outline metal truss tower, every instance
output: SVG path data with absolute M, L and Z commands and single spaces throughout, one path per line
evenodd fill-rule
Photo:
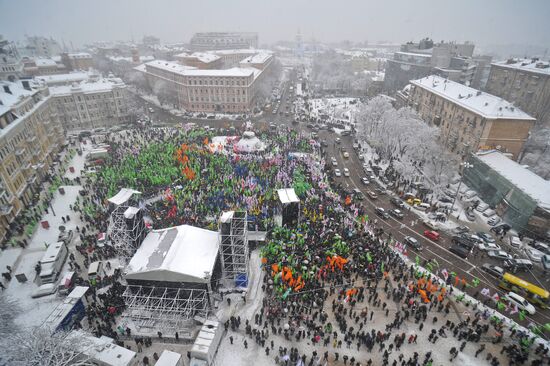
M 219 231 L 220 235 L 220 252 L 222 268 L 222 276 L 225 281 L 230 282 L 236 286 L 245 287 L 248 280 L 248 269 L 249 251 L 247 229 L 247 211 L 230 211 L 223 213 L 220 219 Z

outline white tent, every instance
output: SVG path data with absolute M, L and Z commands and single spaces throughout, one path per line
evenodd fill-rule
M 295 203 L 301 202 L 300 201 L 295 192 L 293 188 L 288 188 L 284 189 L 278 189 L 277 191 L 279 198 L 279 199 L 282 204 Z
M 187 225 L 182 225 L 164 229 L 151 231 L 146 237 L 126 268 L 126 280 L 132 280 L 174 282 L 208 283 L 205 277 L 206 271 L 212 275 L 219 248 L 219 239 L 218 232 L 203 229 Z
M 108 199 L 108 201 L 118 206 L 121 205 L 129 200 L 133 194 L 142 194 L 139 191 L 128 188 L 122 188 L 116 195 Z

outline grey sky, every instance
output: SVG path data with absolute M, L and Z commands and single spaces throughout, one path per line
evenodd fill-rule
M 470 40 L 480 44 L 527 44 L 550 47 L 550 0 L 382 0 L 216 0 L 86 0 L 0 0 L 0 34 L 9 39 L 20 40 L 24 38 L 24 34 L 53 36 L 59 40 L 72 41 L 77 45 L 96 40 L 129 40 L 133 36 L 137 41 L 145 34 L 156 35 L 166 42 L 187 41 L 195 31 L 259 31 L 260 42 L 273 42 L 279 40 L 292 40 L 299 28 L 306 40 L 313 39 L 330 42 L 344 40 L 376 42 L 380 41 L 401 42 L 429 36 L 436 40 Z

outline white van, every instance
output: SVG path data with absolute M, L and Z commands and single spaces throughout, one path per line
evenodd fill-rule
M 59 295 L 66 295 L 71 292 L 75 285 L 76 272 L 72 271 L 71 272 L 67 272 L 61 279 L 58 284 L 58 286 L 57 290 Z
M 98 276 L 103 277 L 104 275 L 103 269 L 103 265 L 102 261 L 98 261 L 91 263 L 89 266 L 88 275 L 88 279 L 90 280 L 94 279 Z
M 430 204 L 426 203 L 421 203 L 418 205 L 414 206 L 417 210 L 424 211 L 425 211 L 431 207 Z
M 53 283 L 55 282 L 62 268 L 68 254 L 67 248 L 64 242 L 57 242 L 57 243 L 49 245 L 40 262 L 41 271 L 40 272 L 40 279 L 42 284 Z

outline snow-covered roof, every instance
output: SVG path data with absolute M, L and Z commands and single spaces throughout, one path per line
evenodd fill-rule
M 56 67 L 57 65 L 57 64 L 53 59 L 43 58 L 38 58 L 34 60 L 36 65 L 39 67 L 49 67 L 53 66 Z
M 219 69 L 198 69 L 194 67 L 186 66 L 174 62 L 162 60 L 156 60 L 146 63 L 145 65 L 162 69 L 185 76 L 201 76 L 224 77 L 242 77 L 256 75 L 255 69 L 251 68 L 241 68 Z
M 89 72 L 73 72 L 71 73 L 63 74 L 59 74 L 40 76 L 36 76 L 35 79 L 40 80 L 46 83 L 46 85 L 52 85 L 66 83 L 68 84 L 74 82 L 78 82 L 89 79 L 91 75 Z
M 116 195 L 108 199 L 108 201 L 116 205 L 120 205 L 126 202 L 130 199 L 133 194 L 142 194 L 139 191 L 128 188 L 122 188 Z
M 0 115 L 4 114 L 19 103 L 26 98 L 31 96 L 38 92 L 36 89 L 30 90 L 24 88 L 21 82 L 16 82 L 0 81 Z M 9 92 L 6 92 L 5 87 L 9 88 Z
M 550 209 L 550 181 L 548 181 L 514 161 L 508 158 L 499 151 L 492 150 L 487 152 L 477 152 L 476 157 L 481 161 L 497 172 L 515 186 L 520 189 L 538 203 L 541 208 Z
M 79 92 L 86 93 L 104 92 L 111 91 L 115 88 L 125 87 L 125 85 L 121 78 L 104 78 L 92 81 L 90 80 L 84 80 L 79 83 L 73 83 L 73 85 L 66 85 L 50 86 L 50 92 L 52 96 L 68 95 Z
M 108 59 L 114 62 L 123 62 L 121 61 L 128 62 L 133 62 L 133 58 L 132 57 L 116 56 L 109 56 Z M 142 62 L 146 62 L 151 61 L 155 59 L 155 57 L 151 55 L 152 56 L 139 56 L 139 61 Z
M 300 202 L 300 201 L 296 194 L 294 190 L 294 188 L 287 188 L 285 189 L 278 189 L 277 192 L 279 199 L 282 204 L 295 203 Z
M 182 225 L 164 229 L 151 231 L 146 237 L 126 268 L 126 279 L 150 281 L 206 283 L 205 275 L 207 271 L 212 275 L 218 252 L 219 244 L 218 232 L 203 229 L 187 225 Z
M 536 73 L 547 75 L 550 75 L 550 62 L 534 59 L 509 59 L 509 60 L 498 62 L 492 63 L 492 65 L 513 69 L 521 70 Z
M 429 91 L 486 118 L 491 119 L 503 119 L 530 120 L 534 121 L 536 119 L 529 115 L 502 98 L 489 94 L 439 76 L 433 75 L 416 80 L 411 80 L 410 83 Z
M 268 53 L 257 53 L 259 54 L 252 55 L 246 58 L 239 63 L 242 64 L 246 64 L 250 63 L 255 64 L 262 64 L 266 62 L 271 58 L 272 58 L 272 54 Z
M 72 342 L 78 351 L 95 361 L 99 362 L 103 365 L 114 366 L 129 366 L 133 364 L 136 353 L 124 347 L 119 346 L 115 344 L 112 338 L 105 336 L 98 338 L 82 330 L 74 330 L 66 336 L 67 338 L 75 341 Z
M 400 55 L 415 57 L 430 58 L 433 56 L 431 54 L 421 53 L 417 53 L 409 52 L 397 51 L 399 52 L 395 52 L 395 54 Z
M 164 350 L 161 355 L 159 359 L 156 361 L 155 366 L 178 366 L 182 356 L 181 354 L 172 351 L 166 350 Z
M 70 58 L 76 59 L 79 58 L 90 58 L 92 57 L 91 54 L 84 52 L 81 52 L 77 53 L 69 53 L 68 56 Z
M 218 55 L 210 53 L 202 52 L 195 52 L 191 54 L 187 53 L 183 53 L 176 55 L 175 56 L 175 57 L 186 58 L 194 58 L 204 63 L 208 63 L 216 61 L 220 59 Z

